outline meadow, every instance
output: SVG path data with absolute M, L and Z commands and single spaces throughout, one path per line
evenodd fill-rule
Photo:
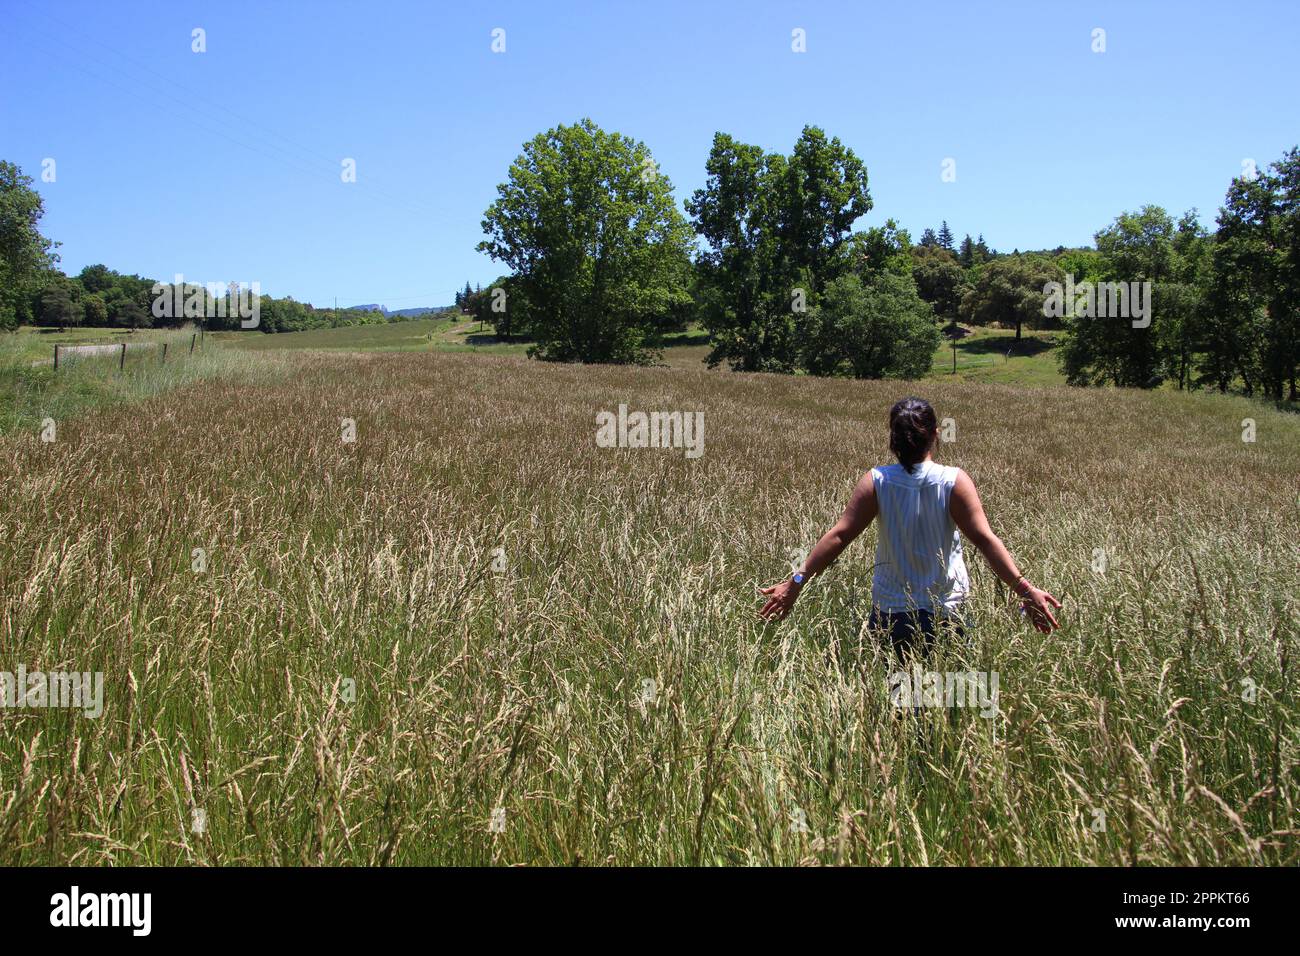
M 304 350 L 379 351 L 449 351 L 524 357 L 531 342 L 523 339 L 498 340 L 494 328 L 465 316 L 443 313 L 436 316 L 403 321 L 268 335 L 244 332 L 217 332 L 212 339 L 243 349 L 259 351 Z M 1057 386 L 1066 384 L 1053 351 L 1056 341 L 1054 333 L 1026 330 L 1021 341 L 1016 343 L 1013 330 L 990 327 L 975 327 L 955 343 L 957 358 L 955 374 L 953 366 L 954 343 L 945 339 L 932 358 L 932 376 L 955 375 L 958 380 L 1029 386 Z M 707 332 L 695 325 L 664 336 L 661 362 L 672 367 L 700 369 L 710 351 Z
M 50 420 L 57 424 L 89 409 L 165 393 L 182 385 L 219 378 L 229 381 L 258 381 L 274 375 L 282 363 L 270 357 L 257 362 L 235 350 L 210 347 L 210 336 L 201 348 L 194 329 L 165 329 L 134 332 L 97 328 L 57 330 L 27 328 L 15 333 L 0 333 L 0 435 L 21 430 L 34 431 Z M 88 345 L 108 348 L 98 353 L 79 352 L 74 347 Z M 59 369 L 54 366 L 55 345 L 60 349 Z M 124 362 L 116 347 L 126 343 Z
M 445 351 L 251 353 L 216 345 L 204 361 L 227 361 L 226 371 L 76 410 L 48 443 L 28 423 L 0 437 L 0 640 L 7 668 L 103 672 L 104 714 L 8 706 L 0 711 L 0 864 L 1194 864 L 1293 865 L 1300 861 L 1296 771 L 1300 740 L 1294 669 L 1300 630 L 1300 419 L 1242 398 L 1016 387 L 937 376 L 920 383 L 841 381 L 670 368 L 562 367 L 506 356 Z M 887 459 L 884 424 L 889 403 L 918 391 L 957 427 L 937 456 L 974 476 L 994 525 L 1032 578 L 1064 600 L 1061 630 L 1046 638 L 1022 624 L 980 557 L 969 556 L 974 587 L 967 640 L 941 649 L 927 667 L 999 674 L 997 717 L 958 707 L 902 716 L 888 698 L 889 659 L 866 626 L 874 531 L 868 531 L 777 626 L 758 621 L 756 587 L 777 581 L 832 521 L 863 470 Z M 618 407 L 705 412 L 705 451 L 596 448 L 595 414 Z

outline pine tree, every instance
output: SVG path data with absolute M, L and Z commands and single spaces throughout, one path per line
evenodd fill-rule
M 922 234 L 920 241 L 920 245 L 930 247 L 938 246 L 938 241 L 935 232 L 932 228 L 926 228 Z
M 937 238 L 938 245 L 949 251 L 953 251 L 954 242 L 954 238 L 948 226 L 946 220 L 943 220 Z
M 965 234 L 960 246 L 958 257 L 960 264 L 965 268 L 970 268 L 975 264 L 976 258 L 976 248 L 974 242 L 969 234 Z

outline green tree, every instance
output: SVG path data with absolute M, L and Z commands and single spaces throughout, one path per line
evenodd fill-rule
M 509 266 L 530 307 L 532 333 L 538 342 L 529 353 L 549 360 L 624 363 L 649 361 L 652 356 L 645 343 L 652 330 L 652 318 L 688 293 L 679 283 L 679 263 L 688 257 L 689 227 L 674 205 L 670 180 L 658 171 L 646 146 L 585 119 L 572 126 L 559 126 L 530 140 L 510 168 L 508 181 L 498 187 L 498 199 L 487 209 L 482 225 L 487 238 L 477 248 Z
M 78 289 L 67 277 L 59 276 L 46 284 L 39 297 L 39 320 L 42 324 L 62 328 L 81 325 L 84 313 L 83 308 L 77 297 Z
M 108 325 L 107 307 L 104 298 L 98 293 L 84 295 L 82 300 L 83 314 L 83 324 L 89 327 L 103 327 Z
M 102 264 L 87 265 L 78 276 L 78 280 L 87 293 L 101 293 L 113 287 L 118 274 Z
M 519 282 L 510 276 L 502 276 L 495 280 L 485 289 L 469 293 L 464 304 L 466 311 L 471 314 L 482 324 L 491 324 L 499 338 L 506 339 L 527 332 L 527 302 Z
M 941 227 L 936 237 L 937 245 L 951 253 L 954 248 L 954 238 L 946 220 L 941 221 Z
M 1264 174 L 1253 179 L 1237 178 L 1231 185 L 1220 213 L 1212 257 L 1201 343 L 1203 354 L 1199 378 L 1225 390 L 1238 379 L 1247 395 L 1259 390 L 1272 400 L 1297 399 L 1297 370 L 1300 366 L 1300 150 L 1292 148 Z
M 865 281 L 857 274 L 848 274 L 831 282 L 817 307 L 808 314 L 800 337 L 802 365 L 813 375 L 844 375 L 860 378 L 920 378 L 931 369 L 933 355 L 942 338 L 930 308 L 918 295 L 912 278 L 884 269 Z
M 716 134 L 706 169 L 709 179 L 685 204 L 697 233 L 708 244 L 697 261 L 698 313 L 712 336 L 711 365 L 726 361 L 736 370 L 792 371 L 798 364 L 796 325 L 830 283 L 853 268 L 852 224 L 871 207 L 866 168 L 851 150 L 816 127 L 805 127 L 790 157 L 738 142 L 723 133 Z
M 866 168 L 860 159 L 836 137 L 828 138 L 819 127 L 805 126 L 785 167 L 781 210 L 786 253 L 796 268 L 809 276 L 812 296 L 818 296 L 828 283 L 847 271 L 849 264 L 845 251 L 854 223 L 872 208 Z
M 967 290 L 966 273 L 952 252 L 940 246 L 918 246 L 912 250 L 913 254 L 912 274 L 918 293 L 922 299 L 931 305 L 935 314 L 949 321 L 955 321 L 964 295 Z
M 975 265 L 975 247 L 974 242 L 969 234 L 965 234 L 958 251 L 957 256 L 960 265 L 965 269 L 969 269 Z
M 1184 360 L 1179 357 L 1185 350 L 1190 360 L 1190 323 L 1197 300 L 1188 290 L 1176 288 L 1181 277 L 1177 242 L 1178 230 L 1169 214 L 1161 207 L 1149 205 L 1135 213 L 1125 212 L 1096 234 L 1096 283 L 1117 283 L 1130 295 L 1144 286 L 1150 290 L 1146 322 L 1104 306 L 1100 285 L 1094 285 L 1098 307 L 1089 314 L 1071 315 L 1065 319 L 1066 337 L 1059 358 L 1068 382 L 1081 385 L 1110 383 L 1117 386 L 1149 388 L 1157 385 Z M 1184 217 L 1183 228 L 1196 232 L 1195 215 Z M 1179 241 L 1191 242 L 1191 234 Z
M 133 299 L 124 298 L 116 301 L 111 308 L 110 317 L 114 325 L 133 329 L 150 327 L 153 323 L 150 311 Z M 228 316 L 225 328 L 238 328 L 238 319 L 231 320 Z
M 869 228 L 856 233 L 851 237 L 850 256 L 854 271 L 868 281 L 881 272 L 887 271 L 898 275 L 911 276 L 913 269 L 914 253 L 919 247 L 913 246 L 908 232 L 898 226 L 895 220 L 891 218 L 882 226 Z
M 1052 262 L 1031 256 L 1012 255 L 993 260 L 983 268 L 975 282 L 963 295 L 959 311 L 962 318 L 975 325 L 996 324 L 1015 327 L 1017 341 L 1021 340 L 1023 327 L 1041 328 L 1051 324 L 1043 314 L 1047 283 L 1063 279 L 1062 271 Z
M 1174 258 L 1169 280 L 1154 288 L 1153 320 L 1156 324 L 1157 344 L 1167 376 L 1173 379 L 1180 390 L 1191 387 L 1196 356 L 1201 341 L 1204 310 L 1204 286 L 1211 269 L 1213 242 L 1207 231 L 1199 222 L 1197 211 L 1193 209 L 1184 214 L 1178 224 L 1173 238 Z
M 44 212 L 42 197 L 31 187 L 32 179 L 24 174 L 18 166 L 6 161 L 0 161 L 0 329 L 10 329 L 29 317 L 29 304 L 33 295 L 43 286 L 58 258 L 54 251 L 57 245 L 40 234 L 38 226 Z
M 791 290 L 798 280 L 793 263 L 785 253 L 780 228 L 783 221 L 778 185 L 785 172 L 785 157 L 765 154 L 760 147 L 737 142 L 727 134 L 716 133 L 706 166 L 707 181 L 685 204 L 696 233 L 708 243 L 696 262 L 699 279 L 699 313 L 714 343 L 708 360 L 712 366 L 727 361 L 733 369 L 747 371 L 791 371 L 794 366 L 794 319 L 790 304 Z

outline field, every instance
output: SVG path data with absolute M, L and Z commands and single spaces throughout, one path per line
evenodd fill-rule
M 445 316 L 371 325 L 268 335 L 259 333 L 231 332 L 216 333 L 213 338 L 248 350 L 444 351 L 525 356 L 529 343 L 522 341 L 498 341 L 492 329 L 464 316 Z M 1065 384 L 1052 351 L 1056 341 L 1052 333 L 1026 330 L 1020 343 L 1015 342 L 1013 329 L 977 328 L 956 343 L 957 359 L 956 377 L 964 381 L 1033 386 Z M 673 367 L 699 369 L 709 353 L 707 332 L 693 327 L 664 337 L 663 363 Z M 945 339 L 934 355 L 932 376 L 950 376 L 953 371 L 953 344 Z
M 274 334 L 227 332 L 217 333 L 213 338 L 242 349 L 257 350 L 436 351 L 524 357 L 531 343 L 524 340 L 501 340 L 496 337 L 495 329 L 469 317 L 444 313 L 442 316 L 370 325 Z M 708 355 L 707 336 L 698 329 L 666 336 L 664 362 L 673 366 L 698 368 Z
M 47 421 L 58 423 L 92 408 L 161 394 L 186 384 L 220 377 L 230 382 L 258 381 L 277 376 L 284 363 L 273 357 L 257 358 L 229 349 L 213 348 L 210 336 L 201 349 L 190 330 L 149 330 L 131 333 L 121 330 L 92 328 L 61 331 L 50 329 L 25 329 L 17 333 L 0 333 L 0 435 L 26 429 L 34 433 Z M 90 355 L 69 350 L 70 346 L 83 345 L 116 346 L 125 343 L 128 347 L 124 363 L 114 348 L 105 353 Z M 53 366 L 54 345 L 60 346 L 60 370 Z
M 409 351 L 211 352 L 238 357 L 225 373 L 77 411 L 44 443 L 27 421 L 0 438 L 0 636 L 8 666 L 104 673 L 103 716 L 36 707 L 0 710 L 0 864 L 1292 864 L 1300 863 L 1296 654 L 1300 633 L 1300 419 L 1239 398 L 1015 387 L 939 375 L 920 383 L 835 381 L 671 368 L 582 368 L 426 347 Z M 998 673 L 997 717 L 957 708 L 901 715 L 887 697 L 888 659 L 865 627 L 874 531 L 853 546 L 780 626 L 758 621 L 756 587 L 776 581 L 836 516 L 860 473 L 887 458 L 884 424 L 889 403 L 917 391 L 957 426 L 938 456 L 971 472 L 997 529 L 1031 577 L 1063 599 L 1062 630 L 1047 638 L 1021 624 L 980 558 L 971 554 L 973 623 L 966 642 L 940 650 L 933 669 Z M 618 407 L 704 412 L 705 451 L 596 448 L 595 415 Z
M 218 332 L 212 337 L 222 342 L 250 350 L 321 349 L 352 351 L 457 351 L 478 350 L 523 355 L 526 347 L 520 343 L 495 343 L 488 329 L 486 334 L 478 333 L 478 323 L 460 316 L 429 319 L 413 319 L 368 325 L 354 325 L 336 329 L 313 329 L 306 332 L 283 332 L 270 335 L 258 332 Z

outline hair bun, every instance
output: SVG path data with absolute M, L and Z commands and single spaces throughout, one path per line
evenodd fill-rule
M 908 397 L 898 402 L 891 408 L 889 420 L 890 436 L 890 449 L 909 473 L 913 471 L 916 464 L 923 460 L 933 445 L 937 431 L 937 419 L 931 404 L 922 398 Z

